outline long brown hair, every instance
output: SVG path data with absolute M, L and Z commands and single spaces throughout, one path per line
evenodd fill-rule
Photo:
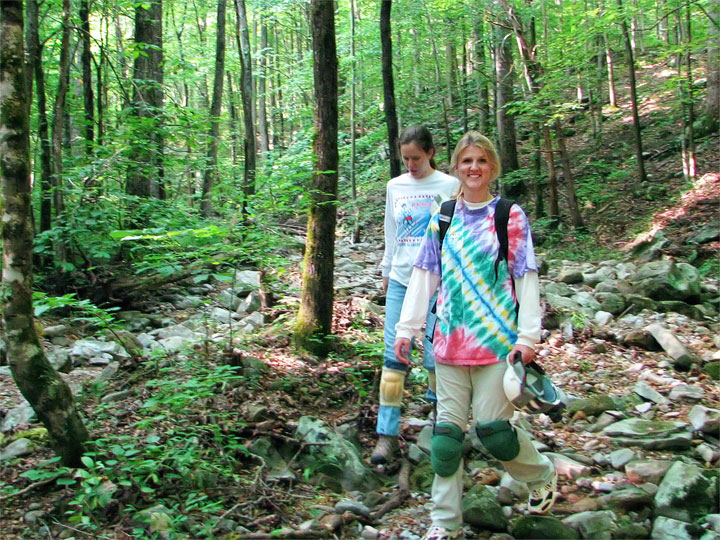
M 414 143 L 426 153 L 429 153 L 432 149 L 433 155 L 429 161 L 430 165 L 433 169 L 437 169 L 437 166 L 434 157 L 435 146 L 430 132 L 425 126 L 419 125 L 414 125 L 408 127 L 403 131 L 398 140 L 398 150 L 402 145 L 407 144 Z

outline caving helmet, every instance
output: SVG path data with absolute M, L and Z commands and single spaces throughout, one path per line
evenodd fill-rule
M 567 403 L 567 398 L 564 392 L 555 386 L 545 374 L 543 369 L 534 361 L 524 366 L 519 353 L 513 361 L 508 360 L 508 364 L 503 379 L 503 386 L 506 397 L 516 409 L 526 409 L 532 413 L 545 413 L 554 420 L 560 416 Z

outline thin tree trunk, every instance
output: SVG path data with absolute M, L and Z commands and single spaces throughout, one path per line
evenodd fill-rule
M 248 25 L 244 0 L 235 0 L 237 16 L 237 37 L 241 63 L 241 90 L 243 106 L 243 116 L 245 132 L 244 149 L 245 164 L 243 186 L 242 217 L 246 218 L 248 214 L 248 201 L 255 193 L 256 161 L 257 163 L 255 131 L 253 120 L 252 104 L 254 100 L 252 93 L 252 64 Z
M 10 369 L 19 389 L 48 431 L 52 447 L 66 465 L 79 467 L 88 433 L 76 409 L 70 389 L 48 361 L 40 344 L 34 325 L 32 301 L 32 257 L 33 235 L 31 213 L 31 186 L 30 177 L 28 96 L 24 66 L 22 0 L 4 0 L 0 5 L 0 147 L 3 157 L 0 161 L 0 174 L 4 211 L 1 227 L 3 255 L 2 284 L 2 309 Z
M 92 61 L 90 27 L 90 15 L 89 0 L 81 0 L 80 5 L 79 12 L 81 24 L 80 33 L 82 45 L 82 50 L 81 59 L 83 78 L 82 82 L 85 119 L 84 131 L 86 142 L 86 152 L 91 155 L 94 138 L 94 99 L 92 81 Z
M 212 189 L 218 178 L 218 150 L 220 130 L 220 116 L 222 108 L 222 99 L 225 68 L 225 53 L 226 41 L 225 37 L 226 7 L 226 0 L 218 0 L 217 17 L 215 69 L 213 87 L 212 102 L 210 112 L 210 129 L 207 153 L 207 161 L 204 173 L 201 200 L 201 212 L 203 216 L 208 217 L 212 214 L 213 207 L 212 202 Z
M 572 225 L 576 228 L 584 227 L 584 225 L 577 198 L 574 177 L 572 170 L 568 153 L 566 148 L 564 136 L 562 132 L 562 127 L 559 120 L 554 121 L 554 127 L 561 159 L 564 174 L 566 182 L 566 192 L 570 216 Z
M 507 110 L 506 106 L 514 100 L 514 77 L 511 44 L 511 40 L 507 38 L 504 27 L 496 26 L 495 47 L 495 62 L 497 74 L 497 81 L 496 86 L 497 96 L 496 107 L 498 148 L 500 156 L 503 174 L 519 169 L 519 164 L 517 152 L 516 133 L 514 118 Z M 512 189 L 502 190 L 504 194 L 511 197 L 518 197 L 525 192 L 523 184 L 517 184 Z
M 336 50 L 334 18 L 334 3 L 323 0 L 312 0 L 311 8 L 314 66 L 313 70 L 315 93 L 314 124 L 314 149 L 315 160 L 303 271 L 301 300 L 294 337 L 296 343 L 320 355 L 325 355 L 330 349 L 334 295 L 334 245 L 337 208 L 338 156 L 338 66 Z
M 713 19 L 708 26 L 708 35 L 705 59 L 707 78 L 707 89 L 704 107 L 704 114 L 702 120 L 702 133 L 697 134 L 700 136 L 717 131 L 720 124 L 720 4 L 714 3 L 710 5 L 710 15 Z
M 146 4 L 138 4 L 135 10 L 135 44 L 143 53 L 136 56 L 133 69 L 133 79 L 134 89 L 132 101 L 132 113 L 135 118 L 136 125 L 133 142 L 130 151 L 130 164 L 128 168 L 126 191 L 128 195 L 165 199 L 164 172 L 163 100 L 163 51 L 162 0 L 151 0 Z
M 70 0 L 63 0 L 62 7 L 62 32 L 58 84 L 53 110 L 52 133 L 51 137 L 52 159 L 52 185 L 54 216 L 57 221 L 65 210 L 62 176 L 63 170 L 62 157 L 63 149 L 62 140 L 64 128 L 64 117 L 68 85 L 70 58 Z M 67 260 L 67 251 L 65 239 L 60 238 L 55 241 L 54 248 L 56 265 L 63 263 Z
M 686 2 L 685 17 L 685 43 L 684 52 L 680 53 L 678 60 L 678 74 L 684 89 L 681 88 L 681 97 L 683 105 L 683 145 L 683 171 L 685 179 L 694 181 L 697 174 L 694 137 L 694 123 L 695 119 L 694 106 L 694 87 L 691 56 L 692 48 L 692 38 L 690 14 L 691 12 L 689 2 Z M 681 77 L 683 65 L 685 69 L 685 77 Z
M 360 234 L 359 211 L 357 203 L 356 168 L 356 128 L 355 124 L 356 110 L 356 74 L 357 68 L 355 58 L 356 51 L 355 42 L 355 0 L 350 0 L 350 52 L 352 60 L 351 67 L 350 109 L 350 126 L 351 144 L 350 169 L 351 195 L 354 207 L 354 218 L 355 222 L 353 232 L 353 243 L 359 243 L 361 239 Z
M 384 105 L 389 147 L 390 173 L 392 178 L 399 176 L 401 172 L 401 162 L 397 146 L 398 136 L 398 125 L 395 102 L 392 62 L 391 17 L 392 0 L 381 0 L 380 23 L 381 53 Z
M 42 49 L 39 41 L 38 0 L 28 0 L 27 5 L 28 23 L 27 27 L 28 59 L 35 81 L 37 96 L 38 130 L 38 137 L 40 144 L 40 231 L 48 231 L 52 225 L 52 184 L 53 180 L 52 165 L 52 152 L 49 131 L 44 73 L 42 66 Z
M 482 13 L 476 17 L 476 21 L 473 27 L 474 58 L 476 78 L 476 82 L 478 90 L 478 128 L 481 133 L 489 135 L 489 121 L 490 113 L 487 68 L 487 63 L 485 45 L 485 37 Z
M 644 164 L 642 141 L 640 119 L 638 109 L 637 87 L 636 83 L 634 58 L 627 25 L 623 11 L 622 0 L 616 0 L 619 10 L 622 33 L 625 44 L 626 58 L 629 70 L 629 76 L 633 122 L 633 130 L 635 138 L 635 149 L 639 181 L 644 184 L 647 180 Z
M 267 59 L 268 41 L 267 22 L 263 17 L 260 24 L 260 52 L 258 62 L 258 127 L 260 139 L 260 151 L 266 154 L 269 150 L 269 140 L 267 114 L 267 100 L 266 96 L 267 90 Z
M 543 136 L 545 144 L 546 159 L 548 164 L 548 181 L 550 198 L 549 202 L 550 206 L 549 212 L 552 226 L 557 227 L 560 222 L 559 202 L 557 182 L 551 133 L 548 125 L 543 125 Z

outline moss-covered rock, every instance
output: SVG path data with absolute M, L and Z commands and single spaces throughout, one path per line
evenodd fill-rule
M 519 518 L 512 524 L 511 531 L 513 537 L 519 540 L 524 539 L 543 539 L 574 540 L 580 538 L 580 534 L 573 528 L 564 524 L 560 520 L 547 516 L 528 516 Z
M 568 405 L 567 410 L 571 416 L 577 412 L 581 411 L 587 416 L 597 416 L 608 410 L 615 410 L 619 408 L 617 403 L 608 395 L 599 395 L 588 398 L 576 400 Z

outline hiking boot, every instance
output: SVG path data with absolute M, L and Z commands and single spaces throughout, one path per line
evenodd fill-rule
M 422 538 L 422 540 L 454 540 L 462 538 L 463 532 L 461 528 L 452 531 L 440 526 L 432 526 L 426 533 Z
M 376 465 L 385 464 L 393 459 L 397 453 L 399 448 L 398 438 L 392 436 L 380 435 L 371 456 L 371 464 Z
M 528 502 L 528 509 L 531 514 L 545 514 L 551 509 L 555 501 L 556 495 L 557 474 L 555 472 L 551 479 L 543 486 L 531 491 Z

